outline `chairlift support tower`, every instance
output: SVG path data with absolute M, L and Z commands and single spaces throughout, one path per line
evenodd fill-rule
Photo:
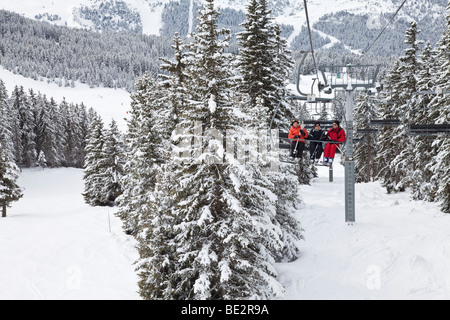
M 379 65 L 337 65 L 335 66 L 324 66 L 320 68 L 324 81 L 324 88 L 328 88 L 332 89 L 345 91 L 345 111 L 346 135 L 347 137 L 344 162 L 345 172 L 345 222 L 350 225 L 355 222 L 355 162 L 353 157 L 354 151 L 353 132 L 354 98 L 355 90 L 360 90 L 370 92 L 370 89 L 376 87 L 376 80 L 379 70 Z

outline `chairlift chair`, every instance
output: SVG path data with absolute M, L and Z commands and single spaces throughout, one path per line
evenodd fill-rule
M 435 124 L 425 123 L 412 123 L 408 121 L 409 125 L 407 127 L 407 134 L 413 136 L 424 136 L 445 135 L 450 135 L 450 124 L 448 123 Z M 411 103 L 414 99 L 416 95 L 441 95 L 450 94 L 450 90 L 444 90 L 441 88 L 437 88 L 436 91 L 418 91 L 413 94 L 411 98 L 408 102 L 408 110 L 410 107 Z

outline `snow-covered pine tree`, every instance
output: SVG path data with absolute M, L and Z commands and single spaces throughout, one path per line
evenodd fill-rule
M 39 153 L 37 162 L 39 167 L 40 167 L 44 170 L 48 165 L 47 164 L 47 160 L 46 160 L 44 152 L 41 150 Z
M 2 213 L 2 217 L 7 217 L 7 209 L 11 204 L 11 202 L 19 200 L 23 196 L 21 188 L 17 185 L 18 173 L 18 168 L 14 162 L 9 159 L 9 153 L 7 149 L 3 145 L 0 140 L 0 206 Z
M 390 126 L 384 126 L 379 128 L 376 160 L 376 166 L 378 169 L 378 173 L 377 177 L 386 189 L 388 193 L 399 191 L 394 188 L 399 182 L 400 178 L 397 172 L 392 170 L 390 164 L 393 160 L 401 151 L 401 147 L 394 137 L 394 129 Z M 399 88 L 394 85 L 400 81 L 401 75 L 399 72 L 400 61 L 397 60 L 385 80 L 384 93 L 385 99 L 379 106 L 379 113 L 380 119 L 400 119 L 401 115 L 399 105 Z
M 286 39 L 281 36 L 282 29 L 279 24 L 275 23 L 273 25 L 273 38 L 272 47 L 274 58 L 271 65 L 272 69 L 272 81 L 275 87 L 275 91 L 273 94 L 273 102 L 275 107 L 282 97 L 287 95 L 291 95 L 287 88 L 288 83 L 295 65 L 295 64 L 292 58 L 292 53 L 288 48 Z M 279 108 L 278 118 L 282 124 L 290 124 L 295 117 L 298 117 L 293 110 L 295 110 L 291 105 L 284 103 Z
M 74 128 L 75 124 L 74 117 L 71 105 L 64 99 L 63 99 L 59 105 L 60 120 L 59 124 L 60 124 L 59 128 L 61 137 L 62 145 L 61 143 L 62 148 L 61 151 L 63 160 L 62 165 L 69 167 L 75 166 L 74 153 L 73 153 L 75 146 L 76 134 Z
M 436 137 L 430 136 L 416 136 L 414 142 L 416 145 L 413 162 L 415 165 L 415 169 L 412 175 L 411 191 L 413 200 L 420 200 L 435 201 L 436 197 L 436 193 L 439 182 L 432 179 L 433 171 L 430 169 L 433 164 L 432 158 L 436 155 L 438 146 L 433 144 Z M 418 91 L 435 91 L 435 86 L 433 76 L 439 67 L 436 63 L 436 52 L 432 49 L 431 45 L 427 43 L 418 59 L 417 85 L 416 86 Z M 413 109 L 416 113 L 413 118 L 415 124 L 425 124 L 434 123 L 438 115 L 430 110 L 430 102 L 434 95 L 423 94 L 419 94 L 414 97 L 410 104 L 417 107 Z
M 285 84 L 288 79 L 288 75 L 294 65 L 290 56 L 290 52 L 287 48 L 286 41 L 280 37 L 280 27 L 272 22 L 271 14 L 266 0 L 251 0 L 247 8 L 245 21 L 241 25 L 243 31 L 237 34 L 239 49 L 238 62 L 237 62 L 242 81 L 239 85 L 239 91 L 247 94 L 246 100 L 242 102 L 245 108 L 254 108 L 257 103 L 257 99 L 262 99 L 262 103 L 268 109 L 269 115 L 273 115 L 275 109 L 278 105 L 280 99 L 286 92 Z M 280 109 L 275 120 L 276 127 L 280 127 L 283 124 L 290 123 L 289 119 L 292 119 L 293 115 L 283 104 Z
M 83 178 L 84 182 L 84 191 L 83 195 L 85 202 L 93 206 L 104 205 L 108 205 L 108 203 L 104 201 L 103 189 L 105 181 L 104 180 L 104 174 L 107 169 L 106 164 L 106 160 L 104 155 L 103 148 L 105 141 L 105 131 L 103 123 L 100 117 L 96 117 L 91 124 L 88 134 L 86 146 L 86 153 L 84 174 Z
M 9 103 L 9 99 L 6 88 L 3 81 L 0 78 L 0 144 L 5 148 L 8 153 L 8 158 L 12 161 L 14 161 L 14 151 L 13 153 L 14 148 L 12 131 L 11 126 L 12 121 Z
M 137 269 L 142 280 L 139 283 L 141 297 L 148 299 L 174 299 L 178 298 L 175 288 L 176 284 L 172 276 L 177 269 L 177 246 L 173 244 L 174 235 L 173 230 L 174 218 L 171 212 L 176 203 L 171 196 L 174 192 L 174 181 L 179 178 L 176 175 L 176 164 L 170 161 L 172 149 L 170 138 L 175 128 L 181 121 L 185 121 L 185 112 L 188 102 L 190 89 L 187 84 L 189 76 L 186 72 L 186 53 L 180 37 L 176 32 L 173 41 L 174 60 L 162 58 L 161 70 L 167 72 L 159 75 L 160 81 L 141 91 L 140 97 L 148 96 L 149 91 L 159 92 L 153 95 L 151 99 L 147 98 L 141 108 L 148 111 L 153 110 L 147 124 L 153 126 L 148 130 L 158 133 L 159 138 L 155 137 L 146 143 L 154 143 L 158 148 L 154 149 L 163 162 L 159 161 L 147 164 L 154 166 L 148 168 L 153 184 L 150 188 L 151 193 L 147 192 L 143 202 L 134 201 L 134 205 L 138 207 L 136 211 L 141 213 L 134 220 L 139 226 L 140 231 L 136 233 L 140 258 Z M 157 90 L 152 89 L 155 86 Z
M 400 113 L 404 119 L 403 125 L 393 128 L 393 137 L 401 148 L 399 152 L 390 164 L 391 170 L 395 172 L 399 180 L 393 187 L 394 190 L 403 191 L 410 186 L 412 174 L 415 168 L 415 164 L 411 160 L 413 159 L 415 151 L 414 150 L 415 146 L 414 139 L 406 134 L 407 127 L 415 120 L 414 117 L 419 113 L 414 109 L 418 106 L 409 103 L 416 91 L 417 75 L 418 67 L 417 56 L 419 49 L 419 42 L 416 37 L 420 31 L 417 28 L 417 23 L 412 21 L 409 28 L 406 30 L 404 43 L 409 46 L 404 50 L 405 54 L 399 58 L 400 64 L 398 72 L 401 74 L 400 81 L 393 85 L 398 88 L 398 99 L 397 103 Z
M 166 110 L 161 110 L 161 88 L 156 81 L 147 74 L 145 74 L 136 81 L 136 90 L 131 96 L 131 110 L 129 111 L 130 117 L 128 121 L 128 131 L 125 139 L 126 143 L 126 154 L 124 167 L 123 188 L 123 193 L 117 200 L 119 207 L 118 215 L 124 222 L 124 228 L 127 233 L 139 236 L 139 232 L 141 232 L 149 209 L 149 203 L 155 200 L 152 194 L 154 190 L 162 159 L 162 146 L 163 130 L 158 119 L 167 115 Z
M 450 213 L 450 139 L 449 135 L 437 136 L 432 145 L 438 149 L 433 159 L 431 168 L 433 172 L 431 180 L 438 182 L 437 199 L 441 201 L 441 209 L 443 212 Z M 439 88 L 447 91 L 450 90 L 450 2 L 446 8 L 446 23 L 442 37 L 438 44 L 437 52 L 437 65 L 439 69 L 434 75 L 434 82 L 436 85 L 436 90 Z M 429 104 L 431 113 L 437 115 L 434 120 L 436 124 L 450 124 L 450 93 L 443 95 L 437 95 Z
M 49 121 L 53 121 L 53 125 L 55 129 L 55 145 L 56 155 L 54 160 L 57 166 L 62 166 L 66 163 L 66 159 L 63 151 L 64 147 L 64 142 L 63 125 L 64 119 L 58 104 L 51 96 L 48 103 L 44 108 L 48 109 L 49 115 Z
M 168 72 L 170 74 L 160 74 L 159 76 L 161 80 L 161 86 L 165 88 L 167 92 L 167 98 L 169 105 L 169 115 L 165 117 L 167 124 L 166 128 L 168 133 L 163 137 L 166 139 L 170 138 L 173 131 L 179 120 L 180 110 L 184 110 L 187 103 L 188 89 L 185 84 L 189 77 L 185 70 L 186 69 L 185 54 L 184 46 L 178 33 L 175 33 L 172 48 L 174 52 L 174 61 L 164 58 L 159 58 L 162 62 L 161 66 L 161 70 Z
M 355 134 L 355 138 L 362 140 L 355 144 L 354 154 L 355 164 L 355 182 L 370 182 L 377 174 L 375 163 L 377 141 L 378 133 L 372 133 L 366 134 Z M 371 101 L 370 96 L 366 94 L 359 94 L 356 99 L 354 113 L 354 126 L 358 129 L 370 129 L 369 119 L 378 119 L 376 107 Z
M 89 127 L 89 121 L 85 105 L 82 102 L 80 105 L 76 104 L 72 107 L 73 129 L 73 145 L 72 152 L 73 166 L 77 168 L 83 168 L 84 164 L 85 152 L 85 145 L 88 127 Z
M 240 74 L 241 80 L 238 84 L 238 90 L 240 99 L 239 104 L 243 114 L 246 115 L 248 129 L 260 133 L 259 139 L 266 139 L 269 126 L 272 116 L 282 96 L 286 95 L 286 87 L 293 64 L 285 39 L 280 36 L 281 30 L 279 26 L 271 21 L 270 14 L 265 0 L 252 0 L 247 7 L 246 20 L 241 24 L 243 31 L 238 34 L 239 41 L 238 70 Z M 300 202 L 298 188 L 299 182 L 306 185 L 314 175 L 309 166 L 302 165 L 299 169 L 289 165 L 281 164 L 278 172 L 267 174 L 270 182 L 266 185 L 276 196 L 276 216 L 275 220 L 282 231 L 284 240 L 283 249 L 271 252 L 276 261 L 291 261 L 297 257 L 299 250 L 299 241 L 302 237 L 301 233 L 302 229 L 298 221 L 292 216 Z M 283 104 L 277 114 L 277 127 L 282 127 L 292 119 L 293 113 Z M 278 159 L 272 159 L 269 161 L 278 161 Z
M 405 43 L 409 45 L 405 50 L 405 55 L 401 57 L 395 62 L 394 66 L 386 80 L 391 91 L 387 94 L 391 100 L 380 105 L 380 115 L 382 119 L 408 119 L 401 125 L 397 127 L 385 127 L 380 130 L 378 138 L 378 144 L 379 152 L 377 155 L 377 166 L 380 170 L 378 176 L 382 181 L 383 186 L 387 189 L 388 193 L 403 191 L 409 186 L 413 168 L 411 161 L 413 159 L 414 145 L 411 140 L 406 134 L 406 126 L 409 126 L 409 114 L 413 115 L 414 113 L 407 109 L 411 98 L 416 89 L 416 74 L 418 69 L 417 56 L 419 43 L 417 39 L 418 32 L 416 23 L 412 21 L 405 34 Z
M 37 126 L 37 149 L 45 156 L 47 167 L 57 167 L 60 165 L 59 150 L 57 142 L 58 141 L 57 134 L 58 136 L 57 127 L 57 119 L 55 116 L 58 112 L 56 104 L 52 103 L 46 99 L 45 95 L 43 98 L 43 106 L 38 115 Z
M 174 204 L 170 195 L 174 181 L 178 177 L 173 175 L 172 165 L 168 161 L 170 154 L 170 145 L 169 140 L 171 132 L 179 118 L 178 108 L 185 105 L 179 101 L 175 101 L 177 97 L 182 99 L 183 94 L 178 94 L 184 90 L 179 88 L 184 83 L 178 77 L 183 70 L 175 67 L 166 70 L 173 72 L 172 77 L 168 76 L 160 83 L 146 75 L 140 78 L 136 85 L 136 92 L 132 96 L 132 116 L 128 123 L 129 133 L 127 137 L 128 146 L 127 161 L 125 166 L 124 193 L 118 200 L 121 206 L 119 214 L 126 219 L 126 227 L 137 239 L 140 258 L 137 264 L 137 270 L 141 279 L 139 283 L 141 297 L 148 299 L 175 299 L 172 276 L 175 271 L 175 251 L 177 247 L 171 243 L 172 238 L 172 220 L 170 211 Z M 166 61 L 166 66 L 172 62 Z
M 120 133 L 115 120 L 112 120 L 109 127 L 105 134 L 104 143 L 102 150 L 105 161 L 106 170 L 104 173 L 103 179 L 104 183 L 101 192 L 103 198 L 102 202 L 106 203 L 113 204 L 117 198 L 123 193 L 122 184 L 122 178 L 124 174 L 124 160 L 125 148 L 121 133 Z
M 172 240 L 168 243 L 177 250 L 172 258 L 176 263 L 173 273 L 163 273 L 153 264 L 143 265 L 142 272 L 151 269 L 152 273 L 143 273 L 141 284 L 151 283 L 151 288 L 162 288 L 152 280 L 157 278 L 160 283 L 166 283 L 163 294 L 168 295 L 167 288 L 171 291 L 170 296 L 177 299 L 223 299 L 264 298 L 271 297 L 281 290 L 280 286 L 275 280 L 268 245 L 280 247 L 280 232 L 272 223 L 269 212 L 275 212 L 271 192 L 255 183 L 258 171 L 251 173 L 251 169 L 259 170 L 258 166 L 244 166 L 232 155 L 223 155 L 223 137 L 226 132 L 231 132 L 227 139 L 232 139 L 243 132 L 231 121 L 234 117 L 231 101 L 230 79 L 228 55 L 224 53 L 227 43 L 224 30 L 217 30 L 217 13 L 212 0 L 208 0 L 199 15 L 198 28 L 189 47 L 186 63 L 190 79 L 186 85 L 191 90 L 189 104 L 181 112 L 183 119 L 177 124 L 177 138 L 196 138 L 190 158 L 179 157 L 173 152 L 171 161 L 176 163 L 173 174 L 176 179 L 164 182 L 171 184 L 171 196 L 175 206 L 158 216 L 173 221 L 172 227 L 166 226 L 165 237 Z M 151 261 L 156 253 L 156 247 L 140 259 L 144 262 Z M 141 292 L 141 296 L 161 297 L 162 292 Z M 153 232 L 159 226 L 152 223 Z M 168 190 L 167 185 L 160 188 Z
M 14 124 L 15 126 L 13 134 L 15 135 L 14 139 L 16 151 L 15 152 L 15 159 L 19 166 L 31 167 L 36 164 L 37 156 L 35 146 L 35 134 L 34 129 L 35 125 L 34 113 L 26 93 L 24 91 L 23 87 L 16 87 L 13 90 L 11 99 L 12 99 L 11 105 L 13 114 L 17 116 Z

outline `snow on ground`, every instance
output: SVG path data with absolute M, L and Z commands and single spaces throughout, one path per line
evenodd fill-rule
M 343 166 L 335 163 L 333 183 L 328 181 L 328 168 L 319 166 L 319 175 L 310 186 L 300 186 L 304 205 L 298 212 L 298 219 L 302 222 L 305 239 L 302 243 L 301 257 L 294 262 L 277 264 L 278 279 L 287 289 L 283 299 L 450 299 L 450 215 L 441 213 L 437 204 L 411 201 L 408 193 L 387 195 L 379 183 L 356 184 L 356 222 L 351 227 L 345 223 L 344 178 Z M 19 184 L 25 188 L 24 197 L 10 208 L 6 218 L 0 218 L 0 286 L 0 299 L 139 299 L 137 281 L 133 263 L 137 257 L 133 239 L 123 233 L 120 219 L 114 216 L 115 208 L 91 207 L 84 203 L 81 193 L 83 189 L 83 170 L 67 168 L 54 169 L 25 169 L 20 175 Z
M 379 183 L 356 184 L 356 223 L 351 226 L 345 223 L 344 167 L 340 165 L 335 165 L 333 183 L 328 180 L 328 168 L 319 166 L 319 175 L 310 186 L 301 186 L 301 192 L 305 205 L 298 213 L 298 218 L 303 224 L 305 240 L 302 247 L 302 256 L 294 262 L 277 265 L 279 280 L 286 288 L 285 299 L 450 299 L 450 293 L 450 227 L 450 215 L 440 212 L 437 203 L 411 201 L 409 192 L 388 195 Z
M 137 284 L 138 278 L 134 271 L 133 262 L 137 259 L 133 239 L 123 233 L 120 219 L 114 216 L 114 208 L 91 207 L 84 203 L 81 193 L 83 189 L 83 170 L 68 168 L 42 170 L 40 169 L 25 169 L 20 175 L 18 183 L 25 189 L 23 198 L 8 210 L 8 216 L 0 221 L 0 300 L 13 299 L 23 300 L 36 299 L 54 300 L 93 299 L 139 299 Z

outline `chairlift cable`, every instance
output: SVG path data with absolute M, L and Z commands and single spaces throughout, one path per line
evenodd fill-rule
M 360 57 L 360 59 L 368 52 L 375 43 L 381 36 L 396 16 L 400 10 L 406 2 L 406 0 L 404 0 L 398 8 L 394 14 L 391 18 L 378 35 L 372 43 L 365 49 Z
M 309 19 L 308 11 L 307 6 L 307 2 L 308 1 L 304 0 L 304 5 L 306 17 L 308 32 L 309 34 L 310 46 L 313 62 L 314 65 L 317 78 L 318 79 L 319 79 L 318 72 L 318 70 L 315 59 L 313 47 L 311 29 Z

